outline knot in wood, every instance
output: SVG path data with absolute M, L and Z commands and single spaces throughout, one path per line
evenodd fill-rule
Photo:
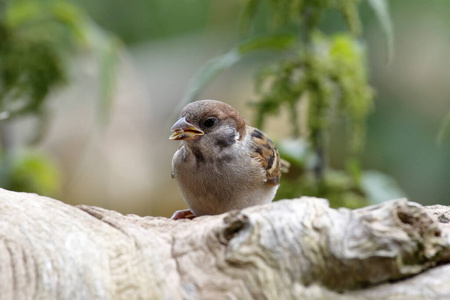
M 410 234 L 419 234 L 422 238 L 428 235 L 433 236 L 440 236 L 440 230 L 434 218 L 431 217 L 423 207 L 416 204 L 410 203 L 404 201 L 397 204 L 396 211 L 398 219 L 401 223 L 404 230 Z
M 444 214 L 440 214 L 438 217 L 438 221 L 441 223 L 449 223 L 450 221 L 450 219 Z
M 236 211 L 232 211 L 223 219 L 226 226 L 222 233 L 223 238 L 227 241 L 229 241 L 238 234 L 238 232 L 242 229 L 248 224 L 249 224 L 249 220 L 248 216 L 242 213 L 240 212 L 242 211 L 234 210 Z

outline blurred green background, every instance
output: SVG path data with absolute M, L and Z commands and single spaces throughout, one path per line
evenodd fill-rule
M 186 207 L 174 181 L 170 179 L 170 160 L 178 145 L 168 139 L 170 128 L 176 117 L 191 80 L 208 60 L 229 50 L 241 40 L 239 24 L 243 1 L 193 0 L 167 1 L 160 0 L 106 1 L 77 0 L 71 2 L 94 21 L 101 34 L 84 37 L 88 45 L 69 57 L 70 71 L 62 84 L 49 92 L 48 112 L 45 135 L 32 146 L 33 153 L 28 152 L 30 136 L 37 126 L 36 116 L 30 115 L 9 125 L 10 152 L 23 154 L 20 159 L 11 160 L 17 170 L 48 168 L 34 191 L 60 199 L 68 203 L 96 205 L 126 213 L 169 216 L 173 211 Z M 364 170 L 372 170 L 370 179 L 382 181 L 372 193 L 378 194 L 378 199 L 403 196 L 423 204 L 450 204 L 450 133 L 438 144 L 437 137 L 445 117 L 450 110 L 450 61 L 447 57 L 450 52 L 450 1 L 388 1 L 395 37 L 393 58 L 389 59 L 386 39 L 377 18 L 366 2 L 362 1 L 360 7 L 363 31 L 361 39 L 367 50 L 369 81 L 375 92 L 374 109 L 368 120 L 367 137 L 361 163 Z M 255 99 L 254 78 L 256 70 L 271 60 L 270 55 L 262 53 L 244 59 L 227 70 L 201 92 L 198 99 L 215 99 L 225 101 L 236 107 L 248 121 L 256 120 L 256 112 L 248 103 Z M 335 169 L 345 168 L 345 148 L 347 136 L 339 129 L 331 131 L 330 164 Z M 286 110 L 277 117 L 269 117 L 264 130 L 277 142 L 289 136 L 289 122 Z M 331 13 L 325 16 L 323 23 L 324 32 L 337 32 L 346 28 L 340 15 Z M 120 48 L 121 53 L 117 64 L 105 62 L 109 57 L 101 51 Z M 110 48 L 96 41 L 116 35 L 123 45 Z M 99 112 L 109 111 L 106 122 L 99 121 Z M 46 159 L 46 164 L 34 163 L 37 153 Z M 14 182 L 25 182 L 26 172 L 17 171 L 13 174 L 25 174 Z M 380 177 L 380 173 L 390 175 L 394 183 Z M 392 185 L 398 185 L 397 194 L 388 191 Z M 115 71 L 115 78 L 109 78 L 103 73 Z

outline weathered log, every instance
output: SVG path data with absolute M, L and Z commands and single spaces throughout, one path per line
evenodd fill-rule
M 143 217 L 121 214 L 101 208 L 86 206 L 74 207 L 55 200 L 37 195 L 0 190 L 0 299 L 305 299 L 450 299 L 450 265 L 445 264 L 450 258 L 450 208 L 443 206 L 424 207 L 403 198 L 356 210 L 330 208 L 326 200 L 306 197 L 258 206 L 217 216 L 207 216 L 189 220 L 174 221 L 160 217 Z

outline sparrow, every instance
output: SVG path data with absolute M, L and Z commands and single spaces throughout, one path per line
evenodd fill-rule
M 172 161 L 172 178 L 176 179 L 182 195 L 191 210 L 183 210 L 175 212 L 171 219 L 192 218 L 199 216 L 220 214 L 231 210 L 240 209 L 255 205 L 268 203 L 272 201 L 278 188 L 281 175 L 280 159 L 279 152 L 269 137 L 259 129 L 249 126 L 237 111 L 226 103 L 214 100 L 199 100 L 186 105 L 181 112 L 180 117 L 172 127 L 173 134 L 168 139 L 180 141 L 180 146 L 174 155 Z

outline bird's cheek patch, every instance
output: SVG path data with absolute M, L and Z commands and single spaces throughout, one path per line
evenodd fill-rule
M 236 136 L 235 131 L 233 134 L 229 134 L 219 138 L 216 141 L 216 145 L 222 148 L 228 147 L 236 143 Z

